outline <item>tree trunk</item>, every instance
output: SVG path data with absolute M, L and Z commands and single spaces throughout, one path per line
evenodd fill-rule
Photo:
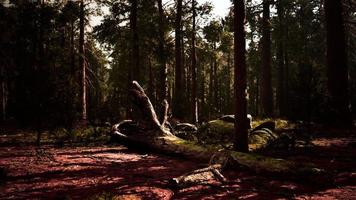
M 206 89 L 206 84 L 205 79 L 203 74 L 201 74 L 200 77 L 200 90 L 199 88 L 200 94 L 200 101 L 201 99 L 199 110 L 200 111 L 199 114 L 200 114 L 199 118 L 201 121 L 206 119 L 208 115 L 208 113 L 206 111 L 206 94 L 205 94 L 206 92 L 205 87 Z M 201 65 L 201 72 L 205 72 L 204 65 Z M 203 118 L 205 119 L 202 119 Z
M 81 104 L 82 108 L 81 125 L 85 125 L 87 122 L 87 109 L 86 80 L 86 73 L 85 54 L 85 41 L 84 37 L 85 21 L 84 23 L 85 18 L 84 7 L 84 0 L 80 0 L 80 7 L 79 26 L 79 66 L 81 70 L 81 86 L 82 86 L 81 90 L 82 100 Z
M 192 96 L 191 100 L 192 104 L 192 122 L 195 124 L 199 123 L 198 122 L 198 109 L 197 90 L 197 71 L 196 60 L 195 41 L 196 27 L 195 17 L 196 13 L 195 8 L 195 0 L 192 0 L 192 7 L 193 19 L 192 42 L 192 56 L 191 54 L 192 60 Z
M 346 50 L 345 31 L 343 18 L 342 13 L 342 0 L 325 0 L 324 2 L 326 22 L 327 38 L 327 75 L 328 79 L 327 83 L 331 106 L 331 119 L 335 125 L 345 125 L 350 126 L 352 123 L 349 105 L 348 80 L 348 72 Z
M 71 22 L 71 28 L 70 26 L 71 31 L 69 32 L 71 32 L 70 37 L 70 48 L 71 64 L 71 71 L 73 76 L 75 76 L 76 71 L 75 62 L 75 58 L 74 41 L 74 21 Z
M 209 92 L 208 99 L 209 111 L 208 116 L 210 120 L 211 116 L 214 112 L 214 105 L 213 101 L 214 85 L 213 79 L 214 75 L 213 72 L 214 66 L 214 62 L 213 55 L 210 62 L 209 83 Z
M 183 108 L 185 112 L 183 112 L 183 116 L 188 116 L 188 120 L 190 120 L 190 114 L 191 114 L 190 110 L 191 106 L 190 107 L 191 97 L 191 88 L 192 90 L 191 81 L 192 68 L 191 64 L 190 56 L 186 56 L 185 53 L 185 49 L 184 36 L 182 36 L 181 44 L 182 46 L 182 62 L 183 72 L 182 76 L 183 84 L 182 82 L 183 87 L 182 90 L 184 95 L 184 99 L 185 101 L 181 103 L 185 106 Z
M 44 58 L 45 60 L 44 53 L 44 22 L 45 18 L 44 17 L 44 1 L 42 0 L 40 2 L 39 0 L 40 8 L 39 26 L 38 51 L 38 57 L 37 62 L 38 66 L 35 72 L 37 76 L 35 79 L 35 92 L 34 97 L 36 100 L 36 123 L 37 135 L 36 142 L 38 146 L 40 146 L 41 140 L 42 127 L 44 111 L 43 108 L 43 96 L 44 90 L 43 86 L 44 74 L 45 69 L 44 68 Z
M 272 89 L 271 66 L 271 35 L 270 31 L 271 27 L 270 22 L 270 4 L 269 0 L 263 0 L 263 10 L 262 39 L 262 80 L 261 91 L 262 111 L 262 115 L 265 117 L 271 117 L 273 113 L 273 94 Z
M 247 90 L 246 75 L 246 59 L 245 52 L 246 54 L 245 43 L 245 24 L 245 0 L 234 0 L 234 11 L 235 15 L 234 20 L 234 61 L 235 59 L 234 68 L 234 79 L 235 101 L 235 116 L 239 116 L 239 120 L 235 120 L 235 134 L 234 149 L 243 152 L 248 152 L 248 128 L 247 109 L 246 88 Z
M 149 76 L 148 79 L 149 77 L 148 84 L 148 94 L 149 98 L 155 102 L 155 97 L 154 90 L 155 92 L 154 85 L 154 79 L 153 74 L 152 63 L 150 59 L 148 59 Z
M 284 11 L 283 2 L 279 1 L 277 5 L 278 21 L 278 43 L 277 50 L 278 70 L 278 86 L 277 99 L 279 111 L 279 116 L 284 116 L 285 112 L 284 113 L 285 102 L 285 98 L 284 100 L 285 95 L 285 91 L 284 84 L 285 81 L 284 76 L 285 72 L 284 71 L 284 46 L 283 44 L 285 40 L 284 39 L 283 29 L 284 23 L 283 24 L 284 15 Z
M 131 0 L 131 6 L 130 21 L 130 25 L 132 37 L 132 45 L 131 60 L 133 69 L 131 78 L 134 80 L 140 81 L 140 63 L 139 40 L 137 23 L 137 16 L 138 4 L 138 0 Z
M 159 101 L 163 101 L 164 99 L 168 99 L 168 80 L 167 78 L 168 74 L 168 70 L 166 61 L 165 46 L 164 47 L 165 41 L 164 33 L 165 21 L 165 17 L 162 4 L 162 0 L 157 0 L 158 5 L 159 19 L 159 61 L 161 66 L 160 67 L 160 82 Z
M 176 63 L 175 70 L 175 87 L 173 99 L 173 115 L 178 118 L 183 118 L 183 110 L 182 103 L 183 99 L 182 97 L 183 93 L 182 88 L 182 75 L 181 44 L 181 32 L 182 4 L 182 0 L 177 0 L 177 10 L 175 24 L 175 65 Z
M 0 72 L 1 72 L 0 76 L 1 80 L 1 100 L 2 120 L 5 121 L 6 119 L 7 99 L 7 90 L 6 83 L 5 70 L 5 66 L 1 66 Z
M 225 100 L 226 100 L 225 110 L 224 113 L 230 113 L 231 111 L 232 106 L 230 105 L 232 105 L 231 96 L 231 51 L 228 51 L 227 66 L 227 95 Z
M 284 45 L 284 51 L 285 49 L 284 56 L 285 73 L 284 94 L 285 95 L 284 97 L 286 105 L 288 105 L 290 97 L 289 99 L 289 56 L 288 47 L 289 35 L 289 31 L 288 26 L 285 26 L 284 34 L 285 38 Z M 289 116 L 289 111 L 288 109 L 284 109 L 286 110 L 284 111 L 286 116 Z M 289 13 L 287 9 L 286 13 Z M 288 23 L 287 20 L 286 23 Z
M 138 145 L 140 148 L 145 147 L 155 149 L 161 152 L 184 156 L 185 157 L 196 161 L 209 162 L 209 164 L 220 164 L 225 167 L 227 163 L 232 167 L 245 167 L 256 172 L 260 172 L 264 174 L 278 174 L 283 175 L 286 177 L 293 175 L 297 177 L 301 175 L 314 175 L 318 174 L 322 171 L 315 168 L 307 163 L 296 163 L 289 161 L 256 155 L 233 151 L 218 151 L 217 147 L 212 146 L 208 148 L 201 146 L 189 141 L 184 140 L 173 135 L 165 126 L 167 117 L 164 117 L 162 124 L 158 119 L 156 113 L 150 100 L 145 93 L 143 89 L 138 83 L 134 81 L 131 86 L 129 93 L 130 98 L 133 104 L 134 121 L 129 120 L 114 126 L 113 128 L 114 132 L 113 137 L 122 142 L 128 143 L 129 142 Z M 122 125 L 126 123 L 131 125 L 124 128 Z M 165 107 L 168 108 L 168 103 L 165 100 Z M 166 109 L 165 116 L 167 115 L 168 109 Z
M 219 88 L 217 72 L 218 64 L 217 58 L 214 59 L 213 72 L 213 89 L 214 93 L 213 91 L 214 96 L 213 105 L 215 113 L 219 113 L 219 105 L 218 107 L 219 101 L 219 91 L 218 87 Z M 216 49 L 216 47 L 213 48 Z M 214 51 L 216 51 L 215 49 Z

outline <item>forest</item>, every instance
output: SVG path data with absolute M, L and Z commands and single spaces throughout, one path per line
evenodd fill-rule
M 356 0 L 107 0 L 0 0 L 0 199 L 356 199 Z M 216 13 L 216 6 L 228 3 L 227 13 Z

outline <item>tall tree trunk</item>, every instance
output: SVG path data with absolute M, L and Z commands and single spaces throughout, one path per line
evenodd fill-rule
M 183 93 L 182 88 L 182 78 L 181 47 L 181 32 L 182 4 L 182 0 L 177 0 L 177 10 L 175 24 L 175 76 L 175 87 L 173 99 L 173 115 L 178 118 L 182 118 L 183 116 L 183 111 L 182 102 L 183 98 L 182 97 Z
M 284 90 L 284 95 L 285 105 L 288 105 L 290 97 L 289 96 L 289 56 L 288 47 L 289 35 L 289 31 L 288 26 L 285 26 L 284 33 L 285 38 L 284 45 L 284 59 L 285 75 Z M 287 109 L 284 110 L 286 116 L 289 116 L 289 110 Z M 286 13 L 289 13 L 287 9 Z M 287 25 L 287 20 L 286 23 Z
M 214 92 L 214 96 L 213 99 L 214 97 L 213 103 L 214 101 L 214 111 L 218 113 L 219 111 L 219 102 L 218 102 L 219 89 L 217 73 L 218 63 L 216 58 L 214 59 L 213 72 L 213 81 L 214 89 L 213 87 Z M 214 49 L 216 49 L 215 47 Z
M 349 105 L 348 82 L 348 72 L 346 50 L 345 31 L 343 18 L 342 13 L 342 0 L 325 0 L 324 2 L 326 22 L 327 38 L 327 76 L 328 78 L 327 83 L 329 96 L 330 96 L 332 112 L 330 113 L 333 121 L 336 125 L 351 125 L 352 123 Z
M 209 116 L 207 117 L 211 118 L 211 116 L 214 112 L 214 107 L 213 109 L 214 105 L 213 101 L 214 85 L 213 79 L 214 75 L 213 73 L 214 65 L 214 60 L 212 55 L 212 58 L 210 62 L 209 80 L 209 91 L 208 100 L 209 110 L 209 114 L 208 112 Z
M 132 45 L 131 60 L 133 69 L 132 74 L 132 79 L 135 80 L 140 81 L 140 60 L 139 43 L 139 39 L 137 23 L 137 22 L 138 0 L 131 0 L 131 6 L 130 21 L 130 25 L 132 37 Z
M 285 74 L 284 69 L 284 46 L 283 44 L 285 40 L 284 39 L 283 29 L 284 23 L 283 24 L 284 15 L 284 11 L 283 2 L 279 1 L 277 4 L 278 22 L 278 39 L 277 50 L 278 70 L 278 86 L 277 99 L 280 117 L 285 115 L 284 109 L 285 107 L 285 98 L 284 100 L 285 95 L 285 91 L 284 82 L 285 82 L 284 77 Z
M 270 31 L 271 27 L 270 22 L 270 4 L 269 0 L 263 0 L 263 11 L 262 38 L 262 79 L 261 84 L 262 82 L 261 89 L 262 110 L 262 114 L 264 117 L 268 117 L 272 116 L 273 112 L 273 94 L 272 89 L 271 66 L 271 35 Z
M 224 106 L 225 108 L 225 113 L 229 113 L 231 108 L 231 51 L 228 51 L 227 68 L 227 88 L 226 105 Z
M 1 72 L 0 76 L 1 80 L 1 100 L 2 120 L 4 121 L 6 120 L 6 116 L 7 100 L 7 89 L 6 85 L 5 70 L 5 66 L 1 66 L 0 72 Z
M 206 104 L 205 87 L 206 89 L 205 82 L 205 78 L 204 74 L 201 73 L 200 76 L 200 87 L 199 92 L 200 90 L 200 96 L 201 102 L 199 108 L 199 114 L 200 114 L 199 118 L 201 121 L 207 119 L 205 118 L 209 115 L 208 114 L 206 111 Z M 203 72 L 205 71 L 204 67 L 205 69 L 204 65 L 200 65 L 201 69 L 200 68 L 201 72 Z M 201 118 L 204 117 L 204 119 Z
M 308 31 L 306 28 L 309 22 L 310 21 L 305 20 L 309 10 L 307 4 L 302 3 L 299 10 L 299 14 L 301 29 L 301 44 L 302 52 L 299 56 L 298 66 L 299 70 L 299 81 L 301 89 L 300 88 L 301 93 L 300 95 L 302 98 L 299 104 L 306 109 L 300 113 L 301 117 L 306 120 L 308 126 L 310 126 L 311 114 L 311 99 L 312 75 L 313 71 L 312 68 L 311 59 L 308 53 L 308 48 L 309 44 L 308 39 Z
M 248 128 L 247 109 L 246 88 L 247 90 L 246 75 L 246 59 L 245 52 L 246 54 L 245 43 L 246 43 L 245 38 L 246 33 L 245 32 L 245 0 L 234 0 L 234 61 L 235 59 L 234 68 L 234 79 L 235 101 L 235 134 L 234 149 L 238 151 L 248 152 Z
M 87 122 L 87 96 L 86 91 L 87 93 L 86 80 L 86 73 L 85 54 L 85 41 L 84 36 L 85 32 L 85 21 L 84 0 L 81 0 L 80 3 L 79 27 L 79 66 L 81 70 L 81 90 L 82 100 L 81 104 L 82 108 L 81 125 L 85 125 Z
M 155 102 L 155 97 L 154 90 L 155 92 L 154 85 L 154 80 L 153 76 L 152 63 L 150 59 L 148 59 L 149 76 L 148 85 L 148 94 L 149 98 L 153 101 L 154 104 Z
M 168 100 L 168 77 L 167 79 L 168 74 L 168 70 L 166 61 L 165 44 L 164 30 L 165 24 L 165 17 L 162 4 L 162 0 L 157 0 L 158 5 L 159 19 L 159 61 L 161 66 L 160 67 L 160 83 L 159 100 L 162 101 L 165 99 Z
M 255 89 L 256 87 L 255 100 L 255 115 L 258 116 L 259 116 L 260 112 L 260 79 L 257 75 L 256 80 L 256 84 Z
M 43 106 L 43 96 L 44 91 L 43 87 L 44 71 L 44 19 L 44 0 L 40 0 L 39 2 L 40 6 L 39 25 L 39 29 L 38 50 L 38 57 L 37 61 L 38 67 L 36 72 L 37 76 L 35 82 L 35 91 L 36 107 L 37 117 L 36 122 L 37 136 L 36 142 L 38 146 L 40 146 L 41 140 L 42 127 L 44 111 Z
M 196 24 L 195 17 L 196 13 L 195 6 L 195 0 L 192 0 L 192 7 L 193 19 L 192 42 L 192 56 L 191 54 L 192 60 L 192 99 L 191 97 L 192 103 L 192 122 L 194 123 L 198 123 L 198 109 L 197 90 L 197 74 L 196 57 L 195 44 Z
M 72 21 L 70 26 L 71 30 L 70 37 L 70 53 L 71 59 L 70 57 L 71 61 L 71 71 L 73 76 L 75 76 L 76 67 L 75 66 L 75 58 L 74 41 L 74 21 Z
M 181 56 L 182 76 L 182 93 L 184 96 L 184 98 L 180 97 L 180 98 L 185 99 L 180 103 L 183 105 L 182 107 L 184 111 L 185 111 L 190 108 L 189 105 L 190 100 L 189 100 L 191 92 L 190 89 L 191 89 L 190 85 L 191 67 L 190 62 L 189 64 L 188 59 L 185 54 L 185 47 L 184 38 L 184 34 L 182 34 L 181 41 Z M 188 112 L 182 112 L 182 115 L 185 116 L 188 114 L 190 114 L 189 110 Z

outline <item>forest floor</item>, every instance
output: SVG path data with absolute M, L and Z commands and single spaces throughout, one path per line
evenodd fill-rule
M 133 150 L 121 145 L 73 145 L 61 147 L 51 144 L 43 145 L 39 148 L 21 141 L 29 141 L 30 133 L 25 131 L 14 130 L 0 133 L 0 180 L 0 199 L 343 199 L 356 199 L 356 134 L 340 133 L 336 130 L 329 134 L 323 133 L 315 133 L 311 141 L 311 146 L 307 148 L 297 148 L 286 150 L 274 150 L 263 152 L 267 155 L 303 162 L 311 162 L 323 168 L 336 173 L 335 183 L 320 183 L 300 180 L 296 181 L 267 176 L 258 175 L 245 170 L 225 171 L 224 174 L 229 181 L 221 185 L 214 183 L 207 185 L 196 185 L 184 188 L 174 189 L 168 187 L 168 180 L 204 166 L 195 162 L 175 157 Z

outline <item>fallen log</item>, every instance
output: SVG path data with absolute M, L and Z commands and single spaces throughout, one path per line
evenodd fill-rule
M 113 126 L 114 134 L 118 140 L 134 142 L 134 143 L 158 150 L 162 152 L 181 155 L 189 159 L 192 159 L 196 161 L 211 162 L 212 157 L 219 161 L 212 163 L 214 164 L 229 163 L 228 166 L 233 167 L 243 167 L 259 173 L 268 174 L 276 174 L 290 177 L 311 176 L 323 174 L 323 170 L 317 169 L 313 165 L 306 163 L 300 163 L 258 155 L 250 153 L 243 153 L 229 150 L 219 151 L 219 148 L 215 146 L 201 146 L 193 142 L 182 139 L 172 134 L 165 124 L 166 116 L 163 117 L 164 121 L 160 123 L 152 104 L 141 86 L 135 81 L 133 81 L 129 93 L 133 108 L 133 120 L 135 123 L 129 122 L 136 127 L 132 129 L 128 128 L 120 130 L 120 126 Z M 168 103 L 164 104 L 168 107 Z
M 249 135 L 248 139 L 250 151 L 259 151 L 269 147 L 288 148 L 293 147 L 295 143 L 295 139 L 293 132 L 285 132 L 284 128 L 276 129 L 276 122 L 272 121 L 266 121 L 261 123 L 255 121 L 250 123 L 253 125 L 249 131 Z M 210 121 L 202 125 L 199 129 L 196 135 L 197 139 L 200 144 L 220 145 L 226 149 L 231 149 L 234 138 L 234 123 L 224 120 L 226 118 L 230 119 L 231 118 L 235 119 L 233 115 L 227 115 L 218 119 Z
M 195 184 L 210 184 L 212 180 L 220 183 L 224 183 L 228 180 L 222 175 L 220 171 L 222 167 L 221 165 L 217 164 L 216 165 L 212 165 L 208 167 L 192 171 L 176 178 L 171 179 L 169 183 L 170 187 L 186 187 Z

